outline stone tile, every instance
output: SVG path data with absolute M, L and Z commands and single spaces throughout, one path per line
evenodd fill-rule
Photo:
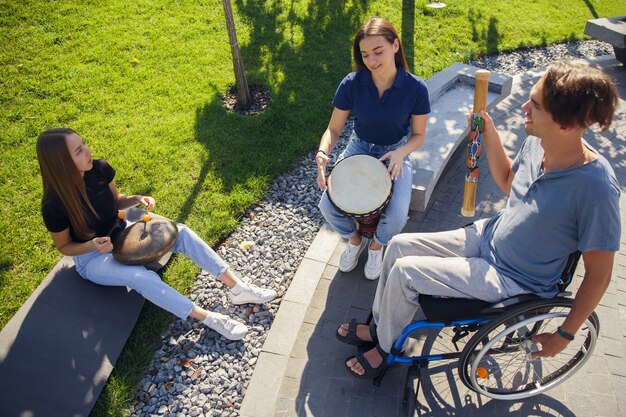
M 354 395 L 351 400 L 349 406 L 348 410 L 346 414 L 347 417 L 369 417 L 373 416 L 373 408 L 374 399 L 370 396 Z
M 593 400 L 594 410 L 596 416 L 618 416 L 619 412 L 618 403 L 615 396 L 611 395 L 603 395 L 599 394 L 593 396 Z
M 320 356 L 326 358 L 331 356 L 334 354 L 335 348 L 338 342 L 334 336 L 335 328 L 334 324 L 331 328 L 330 325 L 324 333 L 318 332 L 308 340 L 307 348 L 309 353 L 309 358 Z M 316 330 L 324 331 L 324 329 L 318 326 Z M 330 337 L 328 337 L 327 333 L 330 333 Z
M 322 262 L 304 258 L 301 263 L 284 297 L 283 301 L 290 301 L 301 304 L 308 305 L 310 302 L 324 270 L 326 264 Z
M 302 401 L 298 399 L 294 400 L 287 399 L 283 398 L 278 398 L 276 403 L 276 407 L 274 417 L 299 417 L 300 415 L 299 411 L 302 405 Z
M 323 274 L 322 275 L 322 279 L 328 279 L 332 280 L 340 273 L 337 266 L 332 265 L 328 264 L 324 270 Z
M 345 250 L 347 244 L 345 239 L 341 239 L 338 243 L 331 257 L 328 262 L 329 265 L 337 267 L 339 266 L 340 258 L 342 254 Z
M 278 393 L 278 399 L 285 399 L 294 400 L 299 397 L 300 388 L 301 384 L 301 380 L 295 378 L 285 377 L 282 379 L 282 383 Z M 277 406 L 277 411 L 279 409 Z
M 349 303 L 343 304 L 332 304 L 327 307 L 324 312 L 324 320 L 326 320 L 337 323 L 341 323 L 349 317 L 348 312 L 350 308 Z
M 335 232 L 325 223 L 321 228 L 307 251 L 304 257 L 314 260 L 322 262 L 325 264 L 329 261 L 332 256 L 341 237 Z
M 316 325 L 321 319 L 324 314 L 325 310 L 321 308 L 311 307 L 309 307 L 304 317 L 303 321 L 306 323 L 312 324 Z
M 306 366 L 308 362 L 308 358 L 296 357 L 289 357 L 285 371 L 284 376 L 290 378 L 300 380 L 303 378 Z
M 323 309 L 327 306 L 330 300 L 330 293 L 329 295 L 330 288 L 333 282 L 327 279 L 320 279 L 315 290 L 313 296 L 309 305 L 312 307 Z
M 367 310 L 372 308 L 374 298 L 371 294 L 359 293 L 358 292 L 351 295 L 351 301 L 350 306 L 360 309 Z
M 309 353 L 308 344 L 310 339 L 314 333 L 319 328 L 315 325 L 310 323 L 303 322 L 301 326 L 298 330 L 296 338 L 292 346 L 289 356 L 294 358 L 307 359 L 310 357 Z
M 302 323 L 307 309 L 306 305 L 283 300 L 279 310 L 272 324 L 272 327 L 263 346 L 263 351 L 289 356 L 298 335 L 299 329 L 298 325 L 294 326 L 294 323 Z
M 626 341 L 622 336 L 618 339 L 608 339 L 604 340 L 605 348 L 605 354 L 613 357 L 622 359 L 626 358 Z M 622 362 L 626 365 L 626 359 Z
M 590 372 L 592 370 L 585 367 L 576 374 L 571 377 L 567 382 L 571 394 L 587 395 L 596 394 L 602 394 L 605 392 L 607 375 L 602 375 Z
M 318 417 L 323 415 L 325 403 L 326 402 L 324 397 L 309 394 L 302 398 L 303 402 L 300 410 L 299 417 Z
M 240 415 L 242 417 L 252 416 L 257 417 L 272 417 L 274 413 L 275 404 L 289 357 L 265 352 L 261 352 L 257 361 L 254 372 L 241 406 Z
M 402 402 L 402 398 L 398 396 L 387 396 L 377 395 L 374 399 L 373 415 L 377 417 L 397 417 L 399 414 Z
M 312 397 L 317 398 L 326 398 L 326 392 L 328 387 L 326 383 L 326 379 L 324 375 L 307 375 L 302 385 L 301 392 L 301 399 L 304 399 Z
M 568 407 L 571 412 L 577 417 L 596 417 L 597 415 L 595 411 L 594 403 L 593 399 L 594 395 L 590 395 L 575 393 L 571 393 L 568 397 Z

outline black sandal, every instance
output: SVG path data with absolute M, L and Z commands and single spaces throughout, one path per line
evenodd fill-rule
M 376 325 L 372 322 L 369 326 L 369 331 L 372 341 L 368 341 L 361 339 L 356 335 L 356 331 L 358 324 L 366 325 L 363 323 L 357 323 L 355 318 L 350 320 L 347 332 L 345 336 L 340 335 L 337 328 L 336 334 L 336 338 L 340 341 L 347 344 L 358 346 L 372 345 L 372 347 L 377 344 L 378 344 L 378 340 L 376 330 Z
M 361 379 L 374 379 L 379 377 L 385 373 L 389 367 L 386 361 L 386 359 L 389 354 L 383 350 L 379 345 L 376 345 L 375 348 L 381 356 L 383 360 L 380 366 L 374 369 L 363 355 L 353 356 L 346 359 L 346 362 L 354 358 L 360 363 L 364 370 L 363 376 L 355 372 L 346 364 L 345 365 L 348 372 L 355 377 Z

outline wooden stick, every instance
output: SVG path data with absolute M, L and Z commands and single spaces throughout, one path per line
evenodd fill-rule
M 473 111 L 471 119 L 471 129 L 469 137 L 465 182 L 462 208 L 460 213 L 465 217 L 473 217 L 475 214 L 475 201 L 479 174 L 478 163 L 480 155 L 484 125 L 484 119 L 480 116 L 479 112 L 486 109 L 486 105 L 490 72 L 486 70 L 478 70 L 475 74 L 475 91 L 474 96 Z

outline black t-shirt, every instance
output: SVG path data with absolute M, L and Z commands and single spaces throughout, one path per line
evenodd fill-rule
M 104 160 L 94 160 L 92 169 L 84 173 L 84 179 L 87 195 L 99 218 L 94 215 L 88 206 L 84 205 L 84 210 L 88 222 L 97 237 L 110 235 L 113 241 L 125 227 L 126 221 L 117 217 L 118 212 L 113 194 L 109 187 L 109 183 L 114 180 L 115 170 Z M 86 240 L 78 238 L 73 230 L 68 216 L 63 206 L 56 195 L 52 194 L 42 199 L 42 215 L 47 229 L 51 232 L 60 232 L 70 227 L 70 237 L 77 242 L 85 242 Z

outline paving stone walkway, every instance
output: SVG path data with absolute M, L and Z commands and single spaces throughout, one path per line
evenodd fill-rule
M 354 353 L 354 348 L 340 343 L 334 337 L 335 329 L 351 317 L 366 320 L 377 284 L 363 278 L 362 271 L 366 254 L 362 256 L 358 267 L 351 273 L 338 272 L 339 257 L 346 244 L 325 226 L 321 230 L 303 260 L 277 314 L 259 359 L 240 412 L 241 417 L 343 417 L 393 417 L 407 415 L 402 403 L 403 384 L 406 367 L 398 366 L 391 369 L 380 387 L 374 387 L 371 381 L 359 380 L 348 375 L 343 366 L 345 359 Z M 596 311 L 601 321 L 601 335 L 592 358 L 579 373 L 563 384 L 547 393 L 522 401 L 495 401 L 468 390 L 457 378 L 456 362 L 434 362 L 421 373 L 421 386 L 414 415 L 419 416 L 626 416 L 626 239 L 622 238 L 621 250 L 616 258 L 612 283 Z M 485 157 L 481 159 L 476 216 L 468 219 L 460 216 L 465 162 L 461 151 L 457 153 L 442 177 L 425 212 L 411 212 L 405 232 L 451 230 L 474 220 L 492 216 L 505 206 L 505 197 L 491 178 Z M 589 130 L 584 137 L 612 163 L 622 188 L 621 202 L 622 230 L 626 230 L 626 68 L 611 56 L 588 60 L 591 64 L 599 66 L 616 80 L 621 97 L 620 108 L 610 129 L 605 132 Z M 491 112 L 509 154 L 514 155 L 525 137 L 521 106 L 542 72 L 529 72 L 514 78 L 512 93 Z M 572 288 L 577 288 L 583 273 L 581 264 Z

